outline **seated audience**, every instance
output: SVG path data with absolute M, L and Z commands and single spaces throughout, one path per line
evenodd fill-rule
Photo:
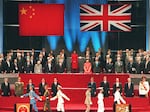
M 149 89 L 149 82 L 147 81 L 145 76 L 142 76 L 142 78 L 140 82 L 139 83 L 139 93 L 140 97 L 148 97 Z
M 121 88 L 118 90 L 120 90 L 120 94 L 122 94 L 122 85 L 119 80 L 119 78 L 116 78 L 116 81 L 113 85 L 113 95 L 115 92 L 117 87 Z
M 43 79 L 42 77 L 41 82 L 39 85 L 39 95 L 42 96 L 44 95 L 45 89 L 45 85 L 47 85 L 47 84 L 44 78 Z
M 104 97 L 108 97 L 110 93 L 110 86 L 108 80 L 107 82 L 107 77 L 105 76 L 104 75 L 103 80 L 100 84 L 100 87 L 103 87 L 103 91 Z
M 88 60 L 90 59 L 86 59 L 86 62 L 85 62 L 83 67 L 84 71 L 84 73 L 88 73 L 86 74 L 92 73 L 92 66 L 90 61 Z
M 125 82 L 124 91 L 124 95 L 127 97 L 133 97 L 134 95 L 134 85 L 132 81 L 131 82 L 131 78 L 128 78 L 126 84 Z
M 51 91 L 52 97 L 56 96 L 57 92 L 57 88 L 59 84 L 60 86 L 60 84 L 57 79 L 58 78 L 54 78 L 54 80 L 52 84 L 51 85 Z
M 78 55 L 75 50 L 74 50 L 72 54 L 71 55 L 71 70 L 73 73 L 77 73 L 79 68 L 78 67 Z
M 10 96 L 10 83 L 8 82 L 8 78 L 4 78 L 4 82 L 1 84 L 1 88 L 2 92 L 1 95 L 4 96 Z
M 94 77 L 91 77 L 89 84 L 88 82 L 88 87 L 91 87 L 91 96 L 94 97 L 96 96 L 96 82 L 94 82 Z
M 15 83 L 15 94 L 16 96 L 20 96 L 23 95 L 24 87 L 24 82 L 21 81 L 21 77 L 18 77 L 18 81 L 16 82 Z

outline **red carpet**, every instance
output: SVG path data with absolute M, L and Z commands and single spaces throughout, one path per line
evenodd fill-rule
M 93 78 L 94 76 L 97 87 L 98 87 L 103 78 L 104 74 L 92 75 L 94 74 L 89 75 L 83 74 L 59 74 L 20 74 L 20 75 L 25 83 L 25 88 L 27 84 L 29 79 L 31 78 L 32 79 L 35 86 L 37 88 L 42 78 L 45 78 L 47 83 L 48 83 L 50 86 L 53 81 L 53 78 L 56 77 L 63 87 L 63 91 L 71 100 L 70 102 L 66 101 L 65 102 L 65 106 L 66 112 L 84 112 L 85 110 L 84 100 L 85 98 L 85 93 L 87 85 L 87 84 L 92 76 Z M 14 97 L 13 95 L 9 97 L 0 97 L 0 102 L 1 100 L 0 107 L 0 112 L 13 112 L 14 104 L 17 103 L 25 103 L 29 102 L 29 99 L 28 98 L 24 98 Z M 135 97 L 133 98 L 126 98 L 124 99 L 128 102 L 127 103 L 131 104 L 132 108 L 132 112 L 150 112 L 150 106 L 149 99 L 147 98 L 143 98 Z M 112 87 L 116 77 L 119 77 L 120 79 L 120 83 L 121 81 L 124 86 L 124 84 L 129 76 L 128 74 L 119 74 L 115 75 L 111 74 L 107 74 L 108 80 L 110 83 L 110 87 Z M 104 112 L 112 112 L 113 98 L 111 95 L 109 98 L 105 98 L 104 101 L 106 111 Z M 96 112 L 97 108 L 97 97 L 96 97 L 92 99 L 93 103 L 93 104 L 91 108 L 92 112 Z M 53 111 L 54 112 L 56 111 L 56 105 L 57 101 L 51 101 L 51 107 Z M 40 111 L 41 112 L 42 112 L 43 106 L 43 102 L 39 102 L 38 100 L 37 104 Z

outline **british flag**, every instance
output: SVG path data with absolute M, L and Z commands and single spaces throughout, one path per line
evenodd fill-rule
M 113 32 L 117 32 L 121 31 L 130 32 L 131 30 L 130 23 L 131 25 L 131 9 L 132 5 L 130 4 L 112 4 L 94 5 L 87 5 L 83 4 L 85 5 L 80 5 L 80 30 L 83 31 L 100 31 Z

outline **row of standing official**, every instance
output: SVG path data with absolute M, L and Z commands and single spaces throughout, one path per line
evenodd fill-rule
M 142 79 L 139 84 L 139 95 L 142 97 L 148 97 L 149 88 L 149 84 L 147 80 L 146 82 L 146 77 L 144 76 L 143 75 Z M 126 97 L 130 97 L 134 96 L 134 84 L 132 83 L 130 78 L 128 78 L 128 82 L 126 83 L 124 88 L 125 92 L 124 94 Z M 103 91 L 104 97 L 108 97 L 110 93 L 109 84 L 108 80 L 107 82 L 107 78 L 108 77 L 104 76 L 103 80 L 100 85 L 102 88 L 103 86 Z M 21 96 L 23 93 L 23 89 L 22 89 L 24 85 L 24 83 L 20 81 L 22 79 L 18 78 L 18 82 L 15 83 L 15 95 L 17 96 Z M 94 79 L 92 76 L 91 79 L 90 83 L 88 83 L 88 87 L 90 87 L 91 88 L 90 93 L 90 94 L 92 97 L 96 96 L 96 82 L 95 84 Z M 116 82 L 113 87 L 113 93 L 115 97 L 115 93 L 117 89 L 118 87 L 119 89 L 119 94 L 122 95 L 122 85 L 119 81 L 119 78 L 116 78 Z M 8 95 L 11 93 L 7 92 L 10 91 L 9 89 L 4 89 L 4 85 L 9 88 L 8 86 L 9 86 L 8 80 L 6 77 L 3 84 L 2 82 L 1 89 L 2 87 L 2 95 Z M 53 86 L 52 85 L 52 90 L 54 90 L 53 95 L 52 94 L 53 98 L 57 93 L 57 84 L 59 85 L 56 78 L 54 78 L 54 83 L 52 84 Z M 38 94 L 43 96 L 45 92 L 45 88 L 41 89 L 40 88 L 45 87 L 42 85 L 46 85 L 45 80 L 44 79 L 41 79 L 45 81 L 40 82 L 39 89 L 40 93 Z M 33 90 L 34 88 L 34 86 L 31 81 L 30 83 L 31 80 L 29 80 L 29 83 L 27 87 L 27 93 L 31 92 L 30 91 L 30 88 L 31 86 Z M 4 90 L 8 90 L 6 91 Z
M 103 101 L 104 97 L 108 97 L 110 92 L 109 87 L 109 83 L 107 82 L 107 78 L 105 75 L 102 83 L 101 81 L 101 87 L 99 88 L 98 99 L 98 108 L 97 112 L 104 112 L 105 108 L 104 107 L 104 103 Z M 116 112 L 115 108 L 116 104 L 122 104 L 120 103 L 126 104 L 126 101 L 123 99 L 122 94 L 122 84 L 120 83 L 118 78 L 116 78 L 116 82 L 113 86 L 113 91 L 114 101 L 113 108 L 113 112 Z M 86 107 L 87 107 L 85 112 L 90 112 L 90 105 L 92 105 L 91 97 L 97 96 L 96 95 L 96 83 L 95 83 L 93 78 L 91 78 L 91 82 L 88 84 L 88 88 L 85 94 L 86 96 L 85 103 Z M 149 84 L 147 80 L 146 82 L 146 77 L 144 76 L 142 76 L 142 78 L 140 82 L 139 83 L 139 96 L 142 97 L 148 97 L 149 89 Z M 129 81 L 125 84 L 124 91 L 124 95 L 127 97 L 133 97 L 134 95 L 134 85 L 130 78 L 128 78 L 127 81 Z

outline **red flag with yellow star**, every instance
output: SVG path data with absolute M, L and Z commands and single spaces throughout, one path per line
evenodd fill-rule
M 63 36 L 64 34 L 64 5 L 62 4 L 48 4 L 32 3 L 29 3 L 25 4 L 19 4 L 19 32 L 20 36 L 50 36 L 48 35 Z

